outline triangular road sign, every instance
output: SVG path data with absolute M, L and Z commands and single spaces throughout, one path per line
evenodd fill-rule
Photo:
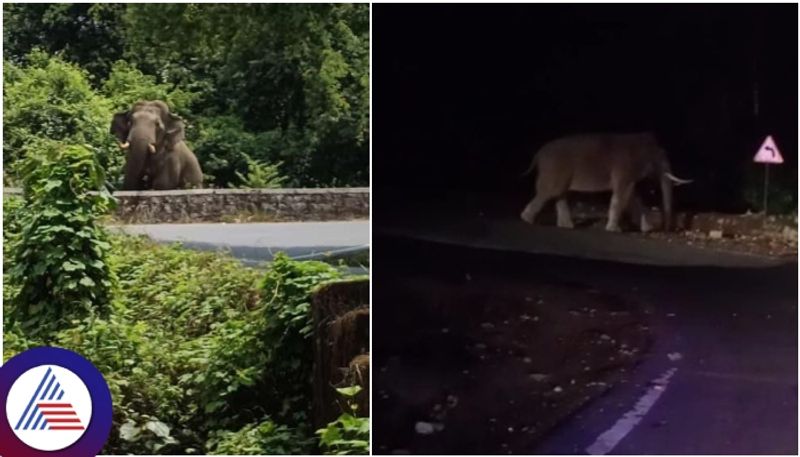
M 771 135 L 769 134 L 759 149 L 753 160 L 758 163 L 779 164 L 783 163 L 783 159 Z

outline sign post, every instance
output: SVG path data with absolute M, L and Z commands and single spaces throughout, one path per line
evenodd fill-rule
M 759 149 L 753 160 L 757 163 L 763 163 L 765 166 L 764 183 L 763 206 L 764 216 L 766 217 L 768 210 L 768 198 L 769 176 L 769 164 L 783 164 L 783 158 L 778 149 L 771 135 L 768 135 Z

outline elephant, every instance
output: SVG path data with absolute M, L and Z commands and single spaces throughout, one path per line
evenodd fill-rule
M 606 231 L 620 231 L 619 221 L 622 214 L 630 205 L 631 215 L 635 225 L 637 216 L 641 231 L 646 232 L 653 228 L 648 221 L 640 198 L 635 189 L 636 183 L 647 178 L 656 178 L 660 184 L 663 210 L 662 227 L 666 232 L 672 230 L 673 208 L 672 186 L 693 182 L 673 176 L 666 153 L 652 133 L 607 134 L 580 134 L 563 137 L 549 142 L 540 148 L 523 176 L 538 168 L 535 197 L 526 205 L 520 216 L 525 222 L 532 224 L 544 205 L 552 199 L 556 199 L 557 227 L 573 228 L 566 195 L 568 191 L 589 192 L 612 191 Z
M 113 114 L 110 131 L 115 136 L 120 148 L 126 151 L 126 161 L 124 168 L 123 190 L 143 190 L 147 189 L 166 190 L 189 187 L 202 187 L 203 174 L 199 163 L 195 155 L 184 142 L 185 128 L 183 120 L 172 112 L 164 101 L 141 101 L 134 104 L 130 110 Z

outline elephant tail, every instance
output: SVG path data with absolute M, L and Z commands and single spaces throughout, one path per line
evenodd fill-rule
M 521 177 L 524 177 L 531 173 L 537 166 L 538 162 L 538 158 L 539 156 L 537 153 L 533 158 L 528 168 L 522 173 Z

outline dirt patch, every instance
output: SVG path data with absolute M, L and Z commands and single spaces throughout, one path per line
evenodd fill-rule
M 672 243 L 682 243 L 687 245 L 733 252 L 775 257 L 797 257 L 798 237 L 797 219 L 792 216 L 763 216 L 763 214 L 679 213 L 676 217 L 676 231 L 668 233 L 656 231 L 645 234 L 639 233 L 639 227 L 633 225 L 627 220 L 622 221 L 625 231 L 631 235 L 659 239 Z M 599 230 L 604 230 L 606 220 L 597 208 L 593 207 L 578 206 L 579 210 L 576 215 L 576 225 Z M 648 218 L 655 227 L 661 227 L 661 214 L 657 211 L 651 211 Z
M 682 243 L 688 245 L 718 250 L 782 258 L 797 256 L 797 232 L 795 228 L 793 237 L 789 232 L 776 232 L 768 230 L 746 234 L 737 234 L 716 230 L 705 231 L 697 230 L 691 230 L 671 233 L 653 232 L 648 234 L 634 233 L 632 235 L 665 240 L 671 243 Z
M 527 453 L 549 430 L 580 407 L 618 382 L 646 351 L 649 340 L 642 310 L 613 296 L 576 284 L 557 284 L 505 272 L 478 259 L 437 259 L 425 265 L 428 271 L 412 272 L 405 266 L 396 269 L 387 264 L 381 274 L 381 286 L 374 289 L 375 325 L 381 332 L 375 337 L 376 369 L 374 376 L 374 452 L 380 454 L 498 454 Z

